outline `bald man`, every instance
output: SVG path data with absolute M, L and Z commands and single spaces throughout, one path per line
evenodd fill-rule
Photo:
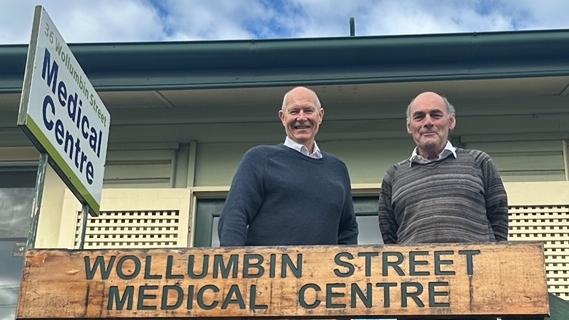
M 245 154 L 235 175 L 219 221 L 218 229 L 221 246 L 298 245 L 318 245 L 357 244 L 358 228 L 353 209 L 350 180 L 346 166 L 339 158 L 320 150 L 315 140 L 324 116 L 324 111 L 316 94 L 313 90 L 303 87 L 296 87 L 285 94 L 282 106 L 278 114 L 286 133 L 284 144 L 254 147 Z
M 396 243 L 403 244 L 426 243 L 483 242 L 506 241 L 508 232 L 508 212 L 506 192 L 497 169 L 489 156 L 482 151 L 457 148 L 450 143 L 448 136 L 456 125 L 456 116 L 454 108 L 445 97 L 433 92 L 423 92 L 413 99 L 407 109 L 407 131 L 411 135 L 416 146 L 409 158 L 396 164 L 387 171 L 383 179 L 380 195 L 379 208 L 379 223 L 384 243 Z

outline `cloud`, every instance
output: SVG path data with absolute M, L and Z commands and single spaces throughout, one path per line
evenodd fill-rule
M 4 3 L 3 8 L 0 12 L 0 43 L 21 43 L 28 42 L 30 37 L 33 14 L 33 4 L 23 1 L 16 4 L 12 2 L 9 4 Z
M 382 34 L 386 35 L 405 34 L 445 33 L 508 30 L 512 29 L 511 19 L 495 11 L 486 12 L 476 5 L 481 1 L 440 1 L 426 0 L 428 1 L 412 2 L 407 1 L 399 2 L 384 1 L 382 6 L 375 7 L 370 10 L 365 24 L 367 28 L 365 32 L 369 34 Z
M 67 42 L 89 42 L 144 41 L 157 41 L 163 39 L 163 28 L 156 9 L 147 1 L 128 0 L 114 1 L 109 0 L 87 1 L 67 1 L 61 0 L 37 1 L 21 0 L 4 4 L 3 9 L 0 14 L 0 43 L 28 43 L 30 36 L 34 9 L 34 5 L 43 5 Z
M 361 29 L 360 23 L 362 23 L 359 18 L 367 15 L 367 11 L 375 6 L 379 2 L 370 0 L 362 1 L 318 0 L 312 1 L 305 1 L 295 0 L 296 5 L 302 8 L 304 15 L 300 22 L 302 27 L 294 36 L 303 37 L 332 37 L 349 36 L 350 32 L 350 27 L 349 22 L 351 17 L 356 17 L 356 28 Z
M 43 4 L 68 42 L 116 42 L 139 41 L 254 39 L 267 38 L 332 37 L 349 36 L 349 18 L 356 17 L 356 35 L 385 35 L 547 29 L 569 28 L 569 21 L 565 16 L 569 9 L 569 0 L 536 1 L 532 0 L 372 0 L 347 1 L 343 0 L 169 0 L 97 0 L 83 1 L 47 0 L 22 0 L 7 2 L 0 13 L 0 43 L 27 43 L 29 39 L 34 4 Z
M 569 1 L 565 0 L 549 0 L 545 1 L 523 0 L 509 0 L 500 2 L 500 10 L 512 16 L 518 30 L 559 29 L 569 28 L 569 20 L 567 20 L 567 12 L 569 12 Z
M 166 39 L 171 40 L 193 40 L 216 39 L 249 39 L 254 37 L 253 33 L 247 29 L 247 24 L 252 20 L 262 23 L 266 16 L 270 16 L 270 11 L 265 8 L 261 2 L 252 0 L 226 1 L 219 0 L 199 1 L 185 1 L 167 0 L 161 5 L 164 15 L 163 19 L 167 27 Z
M 87 42 L 97 41 L 155 41 L 162 40 L 163 34 L 163 28 L 157 10 L 147 2 L 130 0 L 112 1 L 107 0 L 103 1 L 65 1 L 65 12 L 54 17 L 58 26 L 66 32 L 63 36 L 70 41 L 78 42 L 82 39 Z M 53 3 L 50 1 L 45 4 Z

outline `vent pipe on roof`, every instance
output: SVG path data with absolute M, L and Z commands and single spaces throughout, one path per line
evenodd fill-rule
M 355 17 L 350 17 L 349 23 L 350 25 L 350 36 L 354 37 L 355 35 Z

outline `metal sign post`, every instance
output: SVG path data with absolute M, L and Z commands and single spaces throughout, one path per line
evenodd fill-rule
M 82 206 L 81 217 L 81 226 L 79 240 L 79 250 L 83 250 L 84 249 L 86 234 L 87 223 L 89 216 L 89 208 L 86 204 Z
M 26 249 L 34 249 L 37 236 L 41 206 L 43 198 L 44 189 L 46 185 L 46 177 L 49 164 L 49 155 L 46 153 L 41 153 L 38 168 L 31 213 L 31 219 L 26 244 Z M 89 208 L 87 205 L 83 205 L 81 215 L 81 225 L 79 237 L 78 249 L 84 249 L 87 222 L 89 217 Z
M 34 196 L 32 204 L 31 219 L 30 226 L 26 243 L 26 249 L 31 249 L 35 248 L 35 243 L 40 213 L 44 186 L 49 157 L 46 153 L 41 153 L 38 168 L 34 193 Z

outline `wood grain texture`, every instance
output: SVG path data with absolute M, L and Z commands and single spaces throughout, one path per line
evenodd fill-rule
M 531 243 L 501 244 L 450 244 L 415 246 L 344 246 L 264 247 L 202 249 L 106 250 L 31 250 L 27 252 L 17 318 L 127 318 L 132 317 L 155 318 L 259 317 L 312 318 L 322 316 L 420 316 L 425 319 L 447 316 L 543 316 L 548 314 L 549 306 L 544 266 L 543 245 Z

